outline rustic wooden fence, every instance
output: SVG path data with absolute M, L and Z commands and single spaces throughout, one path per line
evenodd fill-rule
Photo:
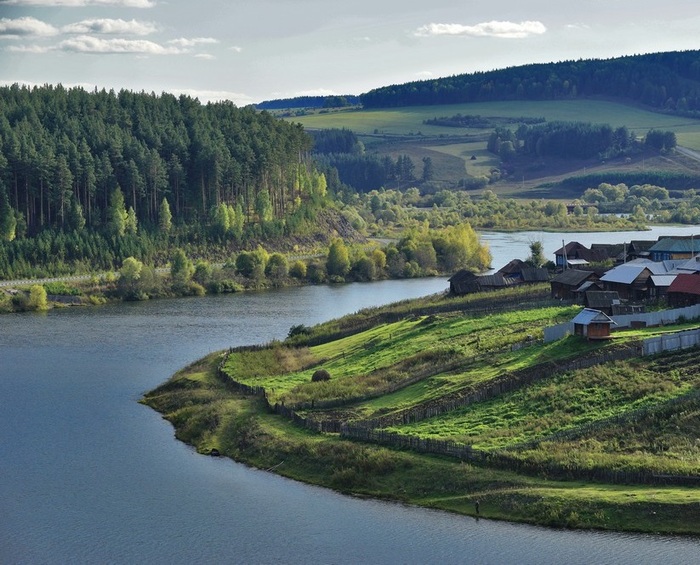
M 687 476 L 660 474 L 649 471 L 614 470 L 600 467 L 586 468 L 552 462 L 535 462 L 521 459 L 509 451 L 535 445 L 545 439 L 527 444 L 523 443 L 509 450 L 485 451 L 452 441 L 424 438 L 390 432 L 384 429 L 388 426 L 413 422 L 439 415 L 509 392 L 558 373 L 582 369 L 605 363 L 633 358 L 644 354 L 644 346 L 640 342 L 562 361 L 552 361 L 520 371 L 506 373 L 472 389 L 460 391 L 449 397 L 426 403 L 385 417 L 348 423 L 334 417 L 315 417 L 308 409 L 332 408 L 362 400 L 329 401 L 290 407 L 280 403 L 270 404 L 265 387 L 253 386 L 238 382 L 224 371 L 227 355 L 219 363 L 217 375 L 226 386 L 240 393 L 262 398 L 269 410 L 289 419 L 297 426 L 321 433 L 337 433 L 343 438 L 384 445 L 394 448 L 448 456 L 509 470 L 558 478 L 607 482 L 615 484 L 643 484 L 700 485 L 700 476 Z M 630 423 L 650 413 L 655 407 L 649 407 L 605 420 L 599 421 L 548 436 L 546 440 L 565 439 L 596 431 L 612 424 Z M 700 390 L 692 392 L 671 401 L 666 405 L 700 400 Z M 415 382 L 426 377 L 425 373 L 415 376 Z M 248 350 L 260 349 L 266 346 L 251 346 Z M 398 384 L 398 389 L 408 385 L 406 381 Z

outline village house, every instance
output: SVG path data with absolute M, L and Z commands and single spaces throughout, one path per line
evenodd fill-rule
M 554 251 L 554 262 L 558 270 L 565 270 L 571 268 L 583 267 L 592 263 L 603 263 L 611 259 L 615 262 L 619 254 L 622 250 L 622 245 L 611 245 L 601 244 L 595 245 L 590 249 L 577 241 L 572 241 Z
M 519 259 L 514 259 L 496 272 L 499 273 L 505 277 L 515 279 L 521 283 L 526 283 L 549 282 L 550 276 L 548 269 L 544 267 L 533 267 L 526 262 Z
M 475 292 L 479 292 L 480 288 L 477 280 L 478 276 L 474 273 L 466 269 L 463 269 L 456 272 L 453 276 L 448 279 L 450 286 L 450 294 L 457 296 Z
M 700 252 L 700 240 L 695 236 L 688 237 L 668 237 L 660 238 L 649 250 L 651 260 L 656 262 L 668 260 L 683 259 L 691 259 L 696 253 Z
M 599 291 L 591 290 L 584 293 L 584 303 L 587 308 L 597 310 L 609 315 L 614 315 L 614 306 L 619 306 L 621 303 L 620 298 L 618 293 L 614 291 Z
M 655 292 L 666 283 L 670 283 L 670 279 L 657 279 L 658 286 L 654 287 L 651 280 L 651 276 L 668 275 L 676 266 L 675 262 L 655 262 L 644 259 L 637 259 L 610 269 L 600 278 L 600 282 L 604 285 L 604 289 L 608 291 L 617 291 L 621 299 L 635 301 L 640 301 L 652 298 Z
M 577 293 L 580 287 L 587 282 L 593 282 L 598 280 L 598 275 L 593 271 L 588 271 L 573 269 L 567 269 L 550 280 L 551 293 L 551 297 L 566 300 L 573 300 L 577 298 Z
M 681 273 L 677 275 L 669 287 L 667 295 L 669 306 L 676 308 L 694 305 L 700 303 L 700 274 Z
M 629 261 L 640 258 L 648 259 L 650 255 L 649 249 L 658 242 L 657 241 L 651 240 L 632 240 L 626 247 L 626 257 L 625 261 Z

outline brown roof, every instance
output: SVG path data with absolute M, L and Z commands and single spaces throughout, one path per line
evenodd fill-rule
M 568 269 L 553 278 L 551 282 L 572 286 L 578 286 L 582 283 L 590 278 L 595 277 L 595 273 L 591 271 L 585 271 L 574 269 Z
M 588 291 L 585 293 L 586 303 L 589 308 L 599 309 L 606 308 L 610 308 L 615 301 L 620 302 L 619 293 L 616 291 Z

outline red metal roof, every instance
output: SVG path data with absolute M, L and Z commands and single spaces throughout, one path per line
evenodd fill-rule
M 667 290 L 670 293 L 678 293 L 700 295 L 700 275 L 696 274 L 678 274 Z

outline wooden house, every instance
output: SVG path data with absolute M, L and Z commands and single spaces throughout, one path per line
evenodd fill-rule
M 605 339 L 610 339 L 611 327 L 615 322 L 606 314 L 598 310 L 585 308 L 572 320 L 574 327 L 574 335 L 586 337 L 590 340 Z
M 626 261 L 642 258 L 648 259 L 650 255 L 649 249 L 658 242 L 652 240 L 633 240 L 626 246 Z
M 620 304 L 620 298 L 618 293 L 614 291 L 600 291 L 590 290 L 584 293 L 584 303 L 586 308 L 600 311 L 608 315 L 613 315 L 613 307 Z
M 576 293 L 581 285 L 588 281 L 595 281 L 599 278 L 596 273 L 592 271 L 588 271 L 573 269 L 568 269 L 550 279 L 551 297 L 567 300 L 577 299 Z
M 528 263 L 519 259 L 514 259 L 496 272 L 507 278 L 514 279 L 518 282 L 523 283 L 528 283 L 549 282 L 550 278 L 548 269 L 541 267 L 539 268 L 530 266 Z
M 650 257 L 653 261 L 661 261 L 677 259 L 691 259 L 696 253 L 700 252 L 700 236 L 693 236 L 689 237 L 667 237 L 661 238 L 649 249 Z
M 448 281 L 450 285 L 450 294 L 458 296 L 475 292 L 477 292 L 481 289 L 477 280 L 478 276 L 474 273 L 466 269 L 462 269 L 449 278 Z
M 682 273 L 677 275 L 671 284 L 668 289 L 667 296 L 669 305 L 674 308 L 694 305 L 700 303 L 700 274 L 690 274 Z
M 570 242 L 563 247 L 555 251 L 555 262 L 557 269 L 561 270 L 589 265 L 591 263 L 601 263 L 605 261 L 609 258 L 607 249 L 600 248 L 592 250 L 577 242 Z

